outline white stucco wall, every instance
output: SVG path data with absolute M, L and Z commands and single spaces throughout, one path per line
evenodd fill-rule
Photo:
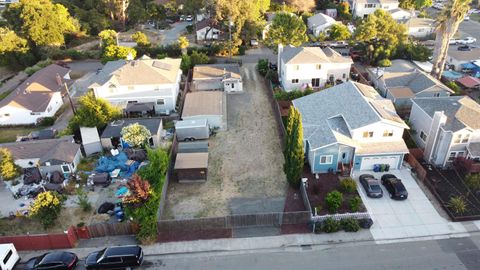
M 356 140 L 360 142 L 368 143 L 375 142 L 384 142 L 402 140 L 403 132 L 404 132 L 404 128 L 382 122 L 379 122 L 352 130 L 351 133 L 352 139 Z M 363 132 L 373 132 L 373 137 L 365 138 L 363 136 Z M 386 130 L 393 131 L 393 135 L 385 137 L 383 135 Z
M 0 125 L 23 125 L 36 124 L 39 118 L 49 117 L 53 117 L 58 110 L 63 104 L 63 101 L 60 92 L 54 93 L 50 102 L 44 112 L 33 112 L 29 110 L 17 107 L 8 105 L 0 108 Z
M 302 64 L 298 65 L 290 64 L 285 65 L 282 60 L 281 74 L 280 78 L 282 85 L 286 91 L 289 91 L 301 88 L 305 84 L 311 85 L 313 78 L 320 78 L 320 87 L 323 87 L 328 80 L 331 74 L 332 76 L 333 74 L 334 80 L 340 79 L 346 81 L 349 77 L 351 63 L 319 63 L 321 66 L 320 70 L 316 68 L 316 64 Z M 294 79 L 298 79 L 298 83 L 293 83 L 292 80 Z M 295 67 L 298 66 L 298 69 Z
M 209 27 L 206 27 L 202 29 L 196 31 L 196 35 L 197 41 L 205 40 L 205 35 L 207 31 L 208 29 L 209 31 L 206 37 L 206 40 L 218 40 L 219 36 L 219 30 L 215 28 L 210 29 Z
M 426 37 L 435 32 L 435 28 L 433 27 L 409 27 L 408 30 L 408 35 L 414 37 L 418 38 L 422 38 Z
M 374 13 L 377 9 L 380 9 L 389 10 L 398 8 L 399 4 L 398 2 L 394 2 L 382 4 L 373 4 L 376 6 L 372 7 L 366 7 L 366 3 L 364 2 L 360 2 L 354 1 L 352 6 L 352 11 L 353 17 L 359 17 L 363 18 L 366 14 L 367 15 Z
M 432 118 L 421 109 L 416 103 L 412 103 L 412 106 L 409 119 L 412 129 L 415 130 L 415 134 L 413 134 L 413 138 L 418 146 L 423 149 L 424 149 L 429 136 L 430 136 L 429 132 L 431 127 L 432 122 Z M 427 136 L 424 142 L 420 137 L 421 132 L 424 132 Z

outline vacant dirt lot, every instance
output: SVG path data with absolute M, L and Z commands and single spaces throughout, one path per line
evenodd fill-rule
M 169 186 L 166 210 L 163 218 L 184 218 L 224 216 L 236 211 L 243 206 L 238 203 L 257 200 L 262 201 L 257 208 L 257 212 L 268 211 L 283 211 L 283 200 L 286 190 L 286 180 L 282 169 L 283 157 L 275 120 L 262 79 L 255 70 L 255 64 L 247 64 L 242 67 L 244 93 L 227 95 L 228 131 L 218 133 L 215 137 L 210 138 L 208 178 L 207 183 L 181 184 L 172 181 Z M 265 202 L 257 199 L 270 199 L 274 202 Z

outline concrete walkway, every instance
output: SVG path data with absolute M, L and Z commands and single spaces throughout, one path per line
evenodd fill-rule
M 0 89 L 0 94 L 14 89 L 25 80 L 29 76 L 24 72 L 22 71 L 17 74 L 17 75 L 5 82 Z

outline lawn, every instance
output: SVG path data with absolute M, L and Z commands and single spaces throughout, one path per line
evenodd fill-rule
M 24 136 L 28 135 L 31 131 L 34 131 L 42 129 L 42 127 L 4 127 L 0 128 L 0 143 L 15 142 L 17 138 L 17 136 Z

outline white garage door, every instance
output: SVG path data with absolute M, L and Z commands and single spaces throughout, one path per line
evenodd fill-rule
M 374 165 L 377 164 L 389 164 L 391 169 L 392 168 L 396 168 L 398 164 L 399 160 L 399 156 L 383 156 L 379 157 L 363 157 L 362 160 L 360 170 L 373 170 Z

